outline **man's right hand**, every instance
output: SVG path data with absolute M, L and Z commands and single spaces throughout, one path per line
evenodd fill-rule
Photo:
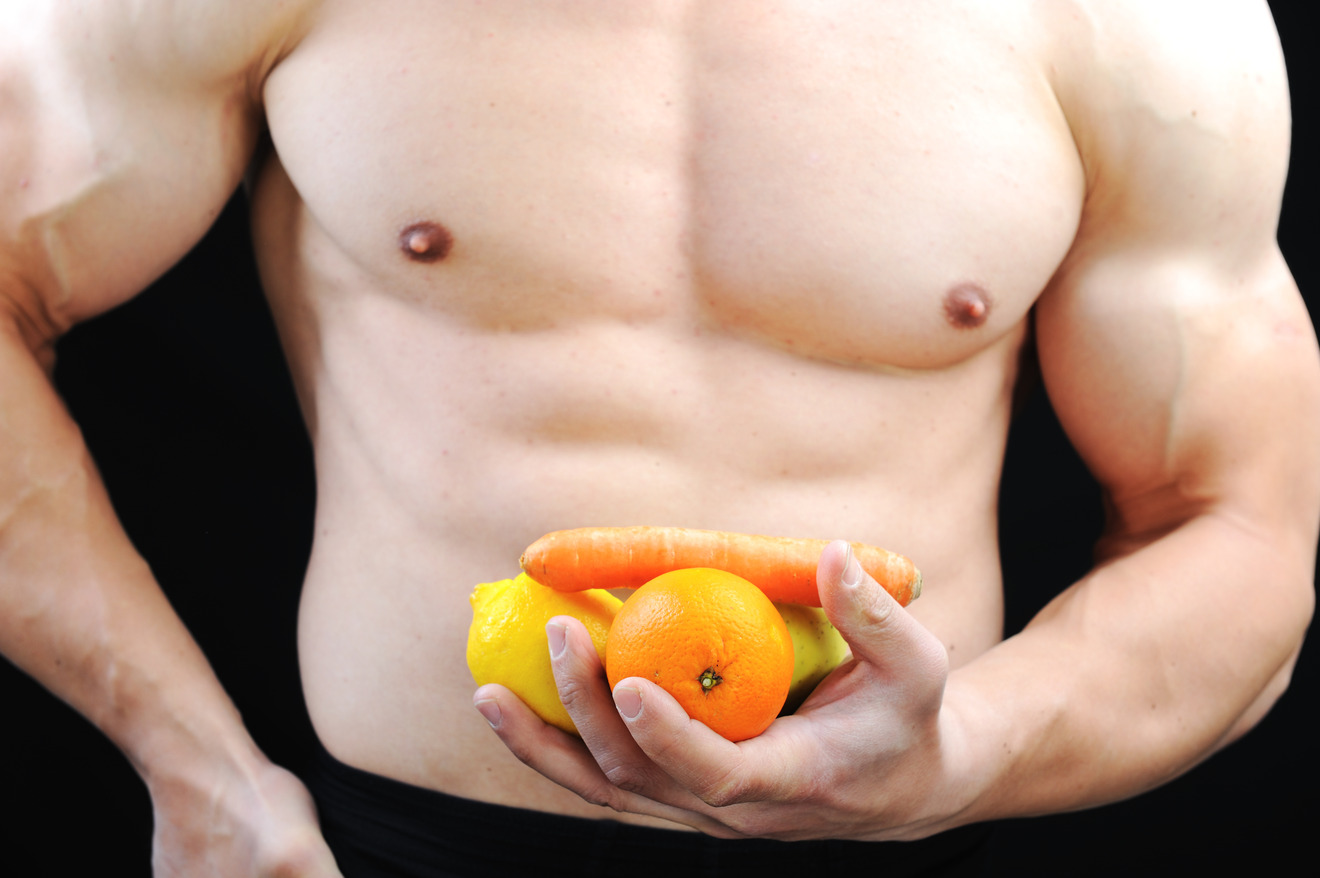
M 291 772 L 263 760 L 245 773 L 228 772 L 223 776 L 195 774 L 190 777 L 153 778 L 149 783 L 155 819 L 152 862 L 154 878 L 343 878 L 321 834 L 312 800 L 306 788 Z

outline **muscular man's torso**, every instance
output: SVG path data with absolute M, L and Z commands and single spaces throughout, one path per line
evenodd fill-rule
M 925 592 L 911 611 L 946 643 L 954 667 L 988 649 L 1002 634 L 994 507 L 1011 398 L 1030 308 L 1065 255 L 1077 231 L 1084 189 L 1081 163 L 1051 83 L 1055 46 L 1035 4 L 601 0 L 464 0 L 456 2 L 325 0 L 263 91 L 273 149 L 256 173 L 252 201 L 259 259 L 315 443 L 319 486 L 316 539 L 301 612 L 301 662 L 312 721 L 329 750 L 349 764 L 460 795 L 569 813 L 604 814 L 517 763 L 473 708 L 464 648 L 473 584 L 514 574 L 522 547 L 549 530 L 591 524 L 660 524 L 869 541 L 910 555 L 925 572 Z

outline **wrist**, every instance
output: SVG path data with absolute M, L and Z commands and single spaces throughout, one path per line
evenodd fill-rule
M 199 704 L 179 703 L 166 715 L 157 715 L 149 721 L 144 719 L 126 754 L 149 789 L 199 776 L 222 774 L 236 779 L 257 777 L 269 763 L 248 732 L 232 704 L 226 698 L 222 701 Z
M 249 734 L 239 713 L 192 639 L 180 639 L 170 649 L 158 643 L 150 655 L 134 655 L 119 663 L 119 672 L 102 675 L 106 680 L 97 709 L 88 716 L 118 746 L 150 789 L 164 779 L 211 772 L 224 765 L 227 772 L 252 773 L 266 761 Z
M 935 810 L 928 835 L 1006 815 L 993 813 L 992 803 L 997 780 L 1010 774 L 1013 754 L 1000 714 L 980 694 L 951 676 L 946 689 L 938 723 L 941 759 L 941 783 L 933 798 Z
M 134 759 L 134 764 L 148 791 L 158 823 L 192 824 L 199 820 L 228 822 L 229 817 L 223 815 L 237 808 L 241 811 L 261 799 L 263 787 L 276 767 L 262 753 L 245 730 L 211 726 L 194 720 L 184 725 L 160 728 L 150 736 L 154 749 L 150 755 Z

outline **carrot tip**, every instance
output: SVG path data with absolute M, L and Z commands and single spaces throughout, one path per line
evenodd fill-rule
M 911 596 L 910 600 L 915 601 L 921 594 L 923 582 L 923 578 L 920 570 L 915 570 L 915 577 L 911 589 Z

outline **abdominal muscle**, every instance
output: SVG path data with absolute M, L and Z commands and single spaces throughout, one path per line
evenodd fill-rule
M 300 615 L 300 657 L 306 697 L 316 731 L 332 754 L 351 765 L 450 794 L 561 813 L 618 817 L 586 803 L 518 763 L 470 705 L 475 686 L 464 662 L 471 590 L 476 583 L 514 575 L 522 548 L 547 531 L 576 526 L 654 524 L 866 541 L 907 554 L 922 568 L 927 586 L 912 612 L 945 642 L 955 667 L 989 648 L 1000 638 L 1001 612 L 994 504 L 1019 332 L 950 368 L 918 372 L 808 358 L 723 328 L 696 324 L 671 316 L 640 323 L 586 318 L 519 332 L 477 331 L 399 297 L 357 292 L 318 312 L 314 349 L 289 330 L 285 294 L 274 296 L 315 439 L 318 479 L 316 537 Z
M 350 765 L 452 794 L 570 814 L 609 816 L 519 764 L 477 714 L 464 654 L 473 585 L 514 575 L 521 550 L 547 531 L 585 525 L 669 525 L 871 542 L 910 556 L 926 582 L 912 613 L 945 643 L 954 668 L 974 659 L 1002 636 L 995 507 L 1013 383 L 1030 307 L 1072 244 L 1085 187 L 1075 146 L 1047 77 L 1053 45 L 1028 4 L 997 4 L 970 25 L 968 4 L 836 4 L 751 4 L 428 4 L 415 15 L 381 16 L 374 4 L 322 4 L 315 25 L 268 77 L 263 93 L 272 149 L 252 189 L 258 258 L 315 445 L 318 486 L 316 533 L 300 619 L 301 667 L 310 716 L 327 750 Z

